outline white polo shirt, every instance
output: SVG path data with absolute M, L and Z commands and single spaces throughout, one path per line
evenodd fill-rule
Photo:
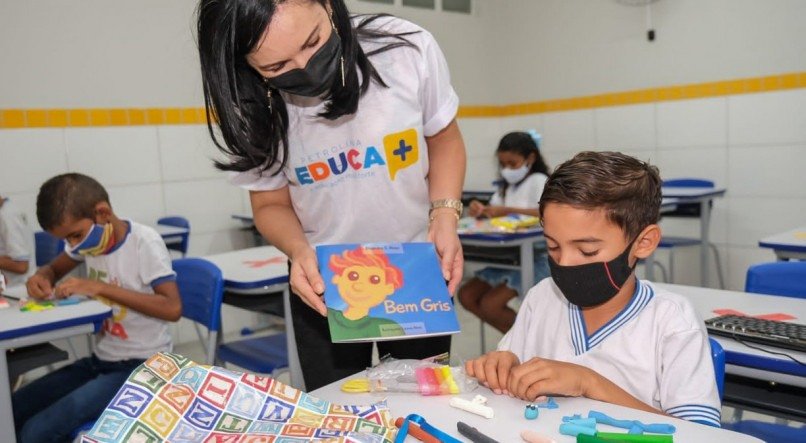
M 172 268 L 171 259 L 162 237 L 152 228 L 132 221 L 124 220 L 130 229 L 123 241 L 115 246 L 109 253 L 98 256 L 83 256 L 70 253 L 68 244 L 65 249 L 71 259 L 86 262 L 88 279 L 99 281 L 141 293 L 144 297 L 153 296 L 154 292 L 153 287 L 167 281 L 175 281 L 176 275 Z M 112 307 L 112 317 L 105 320 L 100 338 L 97 342 L 95 353 L 99 359 L 107 361 L 118 361 L 130 359 L 146 359 L 158 352 L 170 352 L 172 348 L 172 341 L 167 321 L 152 317 L 98 296 L 98 300 Z
M 540 199 L 546 182 L 548 178 L 545 174 L 539 173 L 533 173 L 526 177 L 524 181 L 518 185 L 509 185 L 506 191 L 506 195 L 502 197 L 500 189 L 493 194 L 489 204 L 493 206 L 501 206 L 519 208 L 533 209 L 538 208 Z
M 581 309 L 567 301 L 551 278 L 543 280 L 529 291 L 512 328 L 499 343 L 498 349 L 512 351 L 523 362 L 538 357 L 577 364 L 594 370 L 643 402 L 676 417 L 719 427 L 720 423 L 720 404 L 708 339 L 704 324 L 698 317 L 689 301 L 680 295 L 656 288 L 648 282 L 638 280 L 635 293 L 626 307 L 603 327 L 591 333 L 586 331 Z
M 369 25 L 392 33 L 417 32 L 405 37 L 417 47 L 399 47 L 368 57 L 388 87 L 383 87 L 372 80 L 366 93 L 360 97 L 357 112 L 331 121 L 317 116 L 325 108 L 321 98 L 293 96 L 283 93 L 289 116 L 288 143 L 288 161 L 286 167 L 274 176 L 275 168 L 263 173 L 257 170 L 231 174 L 230 182 L 248 190 L 275 190 L 288 186 L 293 207 L 310 244 L 426 241 L 429 199 L 427 175 L 429 171 L 428 148 L 424 139 L 441 131 L 455 118 L 458 108 L 458 98 L 450 83 L 448 67 L 442 52 L 431 34 L 416 25 L 396 17 L 383 17 Z M 377 42 L 360 41 L 362 48 L 367 52 L 378 46 Z
M 29 265 L 27 273 L 19 274 L 4 270 L 0 271 L 6 277 L 8 286 L 25 284 L 27 278 L 35 272 L 36 268 L 34 258 L 34 240 L 32 231 L 25 215 L 10 199 L 6 199 L 0 203 L 0 256 L 7 256 L 14 261 L 27 261 Z

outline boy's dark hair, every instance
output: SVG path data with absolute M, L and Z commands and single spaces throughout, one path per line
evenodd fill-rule
M 628 239 L 634 239 L 647 225 L 658 223 L 660 206 L 662 198 L 661 181 L 658 168 L 635 158 L 618 152 L 596 152 L 586 151 L 578 154 L 555 169 L 546 183 L 540 201 L 539 211 L 542 218 L 546 203 L 559 203 L 590 210 L 605 209 L 608 219 L 622 229 Z
M 40 188 L 36 204 L 38 222 L 44 230 L 49 231 L 62 223 L 69 217 L 76 219 L 88 218 L 95 219 L 95 206 L 100 202 L 109 202 L 108 193 L 100 183 L 91 177 L 77 173 L 67 173 L 53 177 L 45 182 Z

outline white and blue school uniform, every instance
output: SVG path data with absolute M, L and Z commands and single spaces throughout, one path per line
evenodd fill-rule
M 597 331 L 587 331 L 581 309 L 567 301 L 551 278 L 542 281 L 530 290 L 522 304 L 513 327 L 499 343 L 498 349 L 512 351 L 522 363 L 536 357 L 573 363 L 592 369 L 643 402 L 676 417 L 713 426 L 720 426 L 720 403 L 707 333 L 689 301 L 682 296 L 655 287 L 649 282 L 637 280 L 635 293 L 625 308 Z
M 516 208 L 538 208 L 543 189 L 548 178 L 545 174 L 539 173 L 529 174 L 519 185 L 509 185 L 504 196 L 500 189 L 494 193 L 489 203 L 492 206 L 502 206 Z M 477 271 L 474 275 L 494 287 L 503 283 L 521 295 L 526 293 L 522 289 L 521 274 L 519 270 L 501 268 L 490 266 Z M 535 242 L 534 249 L 533 272 L 535 283 L 550 275 L 548 265 L 545 241 Z

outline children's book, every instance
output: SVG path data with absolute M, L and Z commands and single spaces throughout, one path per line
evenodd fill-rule
M 316 251 L 321 274 L 325 282 L 324 300 L 328 309 L 328 323 L 333 342 L 367 341 L 413 338 L 459 333 L 460 329 L 452 301 L 442 274 L 434 245 L 430 243 L 385 243 L 381 244 L 342 244 L 317 246 Z

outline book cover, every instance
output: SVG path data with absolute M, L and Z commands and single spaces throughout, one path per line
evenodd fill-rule
M 342 244 L 317 246 L 316 251 L 321 274 L 325 282 L 324 300 L 328 309 L 328 321 L 332 342 L 367 341 L 412 338 L 456 333 L 460 331 L 452 300 L 441 272 L 437 255 L 433 243 L 386 243 L 382 244 Z

